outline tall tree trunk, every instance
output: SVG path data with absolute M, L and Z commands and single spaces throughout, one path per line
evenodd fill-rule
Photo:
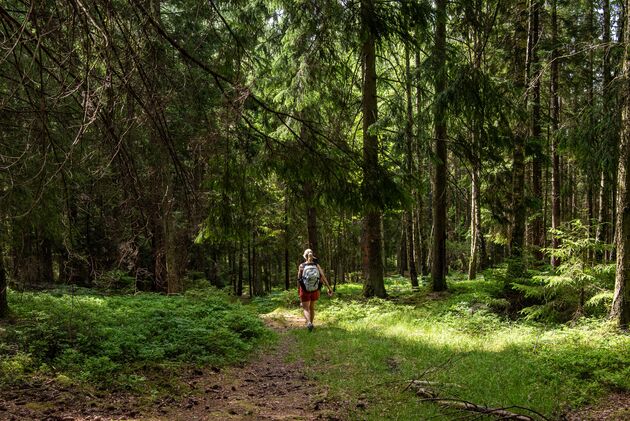
M 156 127 L 150 127 L 150 140 L 152 154 L 150 158 L 150 172 L 151 180 L 145 181 L 152 184 L 152 188 L 148 190 L 149 222 L 149 234 L 151 238 L 151 272 L 153 276 L 152 290 L 160 292 L 168 292 L 168 286 L 169 278 L 167 269 L 168 245 L 167 224 L 169 224 L 168 197 L 171 192 L 169 188 L 169 172 L 165 167 L 167 151 L 165 149 L 162 138 L 164 134 Z M 147 101 L 151 107 L 153 115 L 150 120 L 158 121 L 164 107 L 164 102 L 162 81 L 165 68 L 164 61 L 164 50 L 160 44 L 159 38 L 155 36 L 147 39 L 147 61 L 149 65 L 146 70 L 148 82 L 148 96 Z M 155 21 L 161 22 L 161 0 L 147 0 L 147 11 Z
M 630 326 L 630 210 L 630 19 L 626 18 L 624 35 L 625 47 L 623 62 L 623 72 L 621 76 L 622 114 L 621 134 L 619 151 L 617 205 L 616 236 L 615 240 L 617 257 L 616 262 L 616 274 L 614 294 L 610 317 L 618 322 L 621 328 L 626 329 Z M 630 0 L 625 1 L 626 11 L 630 9 Z
M 552 172 L 551 181 L 552 211 L 552 221 L 551 223 L 553 231 L 559 229 L 560 223 L 560 163 L 558 149 L 559 126 L 560 110 L 558 92 L 558 83 L 559 69 L 557 7 L 557 0 L 553 0 L 551 14 L 552 47 L 551 60 L 551 119 L 552 131 L 551 138 Z M 559 248 L 560 244 L 560 240 L 556 234 L 552 234 L 552 247 L 554 250 Z M 561 260 L 556 256 L 552 256 L 551 260 L 551 264 L 554 268 L 559 266 Z
M 603 105 L 604 121 L 608 122 L 612 122 L 614 113 L 613 106 L 612 78 L 610 64 L 610 49 L 611 37 L 610 0 L 603 0 L 603 32 L 602 39 L 604 46 L 602 69 L 603 76 L 602 97 Z M 600 174 L 600 190 L 598 218 L 598 228 L 596 236 L 597 240 L 603 243 L 608 241 L 608 222 L 610 218 L 608 211 L 610 203 L 610 193 L 608 171 L 608 166 L 603 162 Z M 603 146 L 606 150 L 612 152 L 614 143 L 612 139 L 614 135 L 610 128 L 613 124 L 606 124 L 604 129 Z
M 415 185 L 414 178 L 415 173 L 413 162 L 413 115 L 412 84 L 409 46 L 405 44 L 405 69 L 406 113 L 405 136 L 405 164 L 407 176 L 411 185 Z M 406 234 L 407 267 L 408 266 L 412 289 L 417 289 L 418 283 L 414 247 L 413 224 L 412 214 L 413 206 L 409 206 L 404 212 L 403 217 L 404 230 Z M 415 186 L 411 188 L 413 197 L 417 196 L 414 193 L 418 187 Z
M 594 116 L 594 49 L 589 47 L 587 57 L 587 81 L 588 85 L 587 92 L 588 113 L 589 119 L 588 123 L 589 145 L 594 145 L 595 141 L 593 135 L 595 123 Z M 586 177 L 588 186 L 588 207 L 589 213 L 588 217 L 589 223 L 589 236 L 592 237 L 596 236 L 596 232 L 594 224 L 595 218 L 595 195 L 594 188 L 599 184 L 594 174 L 597 170 L 596 166 L 588 169 Z M 594 7 L 593 0 L 586 1 L 588 7 L 587 20 L 587 36 L 586 43 L 591 44 L 596 42 L 594 31 Z M 593 254 L 593 251 L 588 254 Z
M 363 126 L 363 180 L 362 189 L 365 202 L 364 229 L 364 248 L 367 270 L 363 293 L 367 297 L 375 296 L 380 297 L 386 297 L 383 275 L 384 270 L 381 219 L 381 202 L 378 184 L 379 176 L 378 149 L 379 150 L 378 138 L 372 131 L 372 126 L 377 120 L 377 102 L 375 34 L 373 26 L 375 10 L 373 0 L 361 0 L 361 17 L 364 42 L 362 46 L 363 73 L 362 102 Z
M 522 277 L 525 271 L 524 252 L 525 234 L 526 214 L 525 191 L 524 187 L 525 181 L 525 158 L 524 154 L 525 140 L 525 127 L 517 127 L 514 140 L 512 175 L 512 223 L 510 239 L 510 250 L 511 258 L 508 265 L 508 272 L 511 277 Z M 514 62 L 515 84 L 520 90 L 525 88 L 525 63 L 523 58 L 526 54 L 526 50 L 523 46 L 526 32 L 520 15 L 515 22 L 515 45 L 513 58 Z M 522 9 L 523 3 L 519 3 L 518 8 Z M 518 10 L 519 15 L 523 10 Z
M 530 24 L 528 40 L 528 51 L 529 59 L 527 64 L 528 72 L 528 81 L 532 91 L 530 131 L 530 144 L 535 145 L 532 163 L 532 191 L 536 202 L 535 215 L 532 221 L 532 235 L 534 250 L 534 255 L 540 262 L 543 258 L 542 249 L 545 245 L 545 228 L 543 224 L 542 207 L 543 197 L 542 178 L 542 169 L 543 165 L 541 131 L 540 116 L 540 73 L 538 54 L 539 35 L 540 33 L 539 22 L 540 10 L 542 7 L 540 0 L 531 0 L 530 11 Z
M 428 254 L 426 236 L 427 238 L 427 230 L 425 221 L 427 221 L 423 195 L 425 187 L 424 156 L 421 145 L 425 124 L 424 114 L 422 108 L 422 91 L 420 83 L 416 84 L 416 99 L 417 127 L 414 145 L 414 154 L 417 159 L 417 169 L 416 173 L 417 183 L 415 191 L 415 209 L 411 210 L 415 227 L 413 231 L 414 239 L 414 249 L 419 272 L 424 276 L 428 276 L 427 256 Z M 419 48 L 416 48 L 415 57 L 415 68 L 419 71 L 421 64 Z
M 447 15 L 446 10 L 447 0 L 436 0 L 436 27 L 434 51 L 435 69 L 435 89 L 436 101 L 434 107 L 434 124 L 435 128 L 434 151 L 436 158 L 433 175 L 433 227 L 432 264 L 431 274 L 433 291 L 442 291 L 447 289 L 446 279 L 447 265 L 446 259 L 447 199 L 447 135 L 446 108 L 444 102 L 439 97 L 446 89 L 447 76 L 446 69 L 446 25 Z
M 618 201 L 617 197 L 618 193 L 617 189 L 618 183 L 618 171 L 613 171 L 612 178 L 612 186 L 611 197 L 612 201 L 611 218 L 612 225 L 611 228 L 610 238 L 613 238 L 613 243 L 616 235 L 617 205 Z M 625 39 L 625 24 L 629 12 L 623 2 L 618 21 L 619 22 L 617 34 L 617 43 L 621 45 Z M 621 107 L 616 107 L 615 120 L 621 127 L 622 115 Z M 616 250 L 612 249 L 610 259 L 616 259 Z M 615 145 L 616 156 L 618 156 L 618 143 L 614 141 Z M 617 132 L 616 137 L 620 136 Z

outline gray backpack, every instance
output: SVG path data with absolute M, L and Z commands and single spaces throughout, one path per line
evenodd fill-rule
M 319 271 L 316 264 L 305 264 L 303 268 L 302 275 L 302 283 L 306 291 L 311 292 L 315 291 L 319 289 L 320 275 Z

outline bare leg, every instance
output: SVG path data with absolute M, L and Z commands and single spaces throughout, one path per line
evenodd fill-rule
M 307 323 L 311 323 L 312 316 L 311 315 L 311 301 L 304 301 L 303 303 L 302 301 L 302 306 L 305 319 Z
M 317 301 L 310 301 L 310 307 L 309 305 L 310 315 L 310 323 L 312 324 L 314 320 L 315 314 L 315 302 Z

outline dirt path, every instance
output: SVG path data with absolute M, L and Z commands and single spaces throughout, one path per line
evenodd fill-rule
M 265 318 L 265 322 L 279 333 L 279 343 L 272 350 L 262 351 L 242 367 L 232 367 L 222 370 L 193 370 L 179 379 L 191 388 L 177 399 L 169 398 L 148 406 L 135 397 L 123 394 L 98 396 L 48 383 L 43 383 L 27 389 L 0 392 L 0 419 L 10 421 L 37 420 L 55 421 L 156 420 L 315 420 L 341 420 L 347 418 L 340 414 L 340 407 L 327 399 L 327 390 L 309 379 L 299 361 L 286 362 L 296 338 L 288 332 L 293 328 L 303 328 L 303 320 L 297 316 L 285 314 Z M 308 395 L 303 392 L 310 389 Z
M 215 375 L 200 378 L 195 388 L 199 392 L 198 396 L 189 398 L 185 408 L 171 407 L 154 419 L 183 420 L 333 420 L 342 419 L 335 412 L 334 405 L 328 402 L 326 389 L 309 380 L 299 361 L 286 362 L 295 341 L 294 335 L 288 334 L 289 330 L 303 326 L 303 321 L 295 315 L 277 315 L 265 318 L 266 323 L 280 334 L 279 344 L 270 352 L 260 354 L 243 367 L 231 367 Z M 305 390 L 311 390 L 310 394 L 304 394 Z

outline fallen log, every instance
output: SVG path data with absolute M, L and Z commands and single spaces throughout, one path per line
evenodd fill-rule
M 414 380 L 407 386 L 415 391 L 417 396 L 422 397 L 424 401 L 430 401 L 442 406 L 453 409 L 463 411 L 473 412 L 497 417 L 503 420 L 530 421 L 537 421 L 537 419 L 530 416 L 516 413 L 509 411 L 508 408 L 494 408 L 476 404 L 459 399 L 441 397 L 434 391 L 423 386 L 423 382 Z M 521 408 L 536 414 L 543 420 L 547 420 L 547 418 L 533 410 L 526 408 Z

